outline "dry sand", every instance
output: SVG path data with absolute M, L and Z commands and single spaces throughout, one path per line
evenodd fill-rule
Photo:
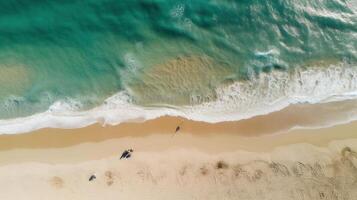
M 314 106 L 313 112 L 309 106 L 293 106 L 275 113 L 237 122 L 228 122 L 213 124 L 192 121 L 174 117 L 164 117 L 142 123 L 124 123 L 117 126 L 106 126 L 96 125 L 76 130 L 45 129 L 26 134 L 0 135 L 0 199 L 27 199 L 66 199 L 184 199 L 342 199 L 353 200 L 357 195 L 357 121 L 328 128 L 287 130 L 297 125 L 305 125 L 316 126 L 331 119 L 335 110 L 331 109 L 331 104 Z M 118 160 L 120 153 L 126 148 L 133 148 L 135 152 L 130 160 Z M 354 106 L 353 102 L 346 102 L 343 107 L 347 110 Z M 97 179 L 91 182 L 87 180 L 91 174 L 96 174 Z M 182 126 L 180 132 L 174 136 L 174 131 L 178 125 Z

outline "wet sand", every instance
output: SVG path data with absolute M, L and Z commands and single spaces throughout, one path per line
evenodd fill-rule
M 332 103 L 309 105 L 295 105 L 274 113 L 234 122 L 225 122 L 213 124 L 188 120 L 176 117 L 163 117 L 141 123 L 125 123 L 115 126 L 108 126 L 97 124 L 88 127 L 77 129 L 45 129 L 23 134 L 0 135 L 0 165 L 2 164 L 31 161 L 46 162 L 70 162 L 97 159 L 118 154 L 122 149 L 131 147 L 143 150 L 159 151 L 177 147 L 183 148 L 190 147 L 209 152 L 223 152 L 239 150 L 244 150 L 254 152 L 261 152 L 270 151 L 278 146 L 300 143 L 307 143 L 317 146 L 326 146 L 330 141 L 357 138 L 357 122 L 353 122 L 328 128 L 315 128 L 327 124 L 332 120 L 337 120 L 350 114 L 350 110 L 356 110 L 356 101 L 346 101 L 342 103 Z M 297 126 L 316 127 L 312 129 L 301 129 L 291 130 Z M 52 156 L 43 156 L 42 152 L 52 151 Z M 178 134 L 173 136 L 177 125 L 181 128 Z M 17 152 L 15 157 L 9 152 Z M 81 149 L 73 152 L 71 148 Z
M 6 135 L 0 136 L 0 155 L 1 159 L 0 164 L 5 164 L 29 162 L 61 163 L 78 162 L 105 158 L 109 156 L 119 155 L 123 149 L 132 148 L 142 151 L 153 151 L 158 152 L 171 149 L 180 148 L 191 148 L 196 149 L 210 153 L 216 153 L 229 152 L 239 150 L 254 152 L 267 152 L 272 150 L 276 147 L 300 143 L 306 143 L 321 147 L 327 146 L 331 141 L 357 138 L 357 122 L 352 122 L 348 124 L 325 128 L 318 129 L 294 130 L 273 135 L 267 134 L 258 136 L 256 135 L 246 136 L 234 133 L 236 126 L 241 127 L 234 123 L 230 126 L 222 125 L 214 125 L 184 120 L 183 124 L 181 118 L 169 117 L 164 117 L 142 123 L 128 123 L 115 126 L 103 127 L 99 125 L 94 125 L 86 128 L 69 130 L 55 129 L 44 129 L 30 134 L 10 135 Z M 181 130 L 175 134 L 175 127 L 181 123 Z M 221 128 L 227 128 L 227 132 L 222 132 Z M 211 132 L 217 131 L 216 135 Z

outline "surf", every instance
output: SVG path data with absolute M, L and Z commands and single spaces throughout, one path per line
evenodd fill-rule
M 354 101 L 357 97 L 357 70 L 353 67 L 330 66 L 325 68 L 320 67 L 312 68 L 290 72 L 276 71 L 269 73 L 261 74 L 257 77 L 253 77 L 248 81 L 235 82 L 216 89 L 217 98 L 214 100 L 195 105 L 174 106 L 170 105 L 141 106 L 134 103 L 132 98 L 128 92 L 124 91 L 118 93 L 106 99 L 102 105 L 85 111 L 79 111 L 76 101 L 57 102 L 50 107 L 47 111 L 27 117 L 4 120 L 0 120 L 0 134 L 7 134 L 23 133 L 45 128 L 80 128 L 96 123 L 100 123 L 103 125 L 116 125 L 125 122 L 141 122 L 163 116 L 172 116 L 183 117 L 192 120 L 213 123 L 228 121 L 237 121 L 276 112 L 292 105 L 317 105 L 335 102 L 341 102 L 341 104 L 349 100 Z M 346 109 L 342 109 L 329 117 L 328 120 L 321 121 L 321 125 L 316 124 L 315 126 L 327 126 L 349 122 L 357 119 L 357 108 L 352 104 Z M 296 127 L 304 128 L 304 125 L 297 125 Z M 307 127 L 312 127 L 312 125 L 307 125 Z

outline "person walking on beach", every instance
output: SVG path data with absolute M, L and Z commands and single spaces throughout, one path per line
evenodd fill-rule
M 172 137 L 181 130 L 181 125 L 183 124 L 183 120 L 176 128 L 174 134 L 173 133 Z
M 176 130 L 175 131 L 176 134 L 180 129 L 180 126 L 177 126 Z

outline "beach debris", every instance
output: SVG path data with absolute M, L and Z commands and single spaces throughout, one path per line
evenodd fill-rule
M 133 149 L 127 149 L 129 150 L 125 150 L 122 154 L 120 158 L 121 159 L 127 158 L 125 159 L 127 159 L 131 157 L 131 153 L 133 152 Z
M 89 181 L 92 181 L 96 179 L 96 176 L 95 175 L 91 175 L 89 179 Z

